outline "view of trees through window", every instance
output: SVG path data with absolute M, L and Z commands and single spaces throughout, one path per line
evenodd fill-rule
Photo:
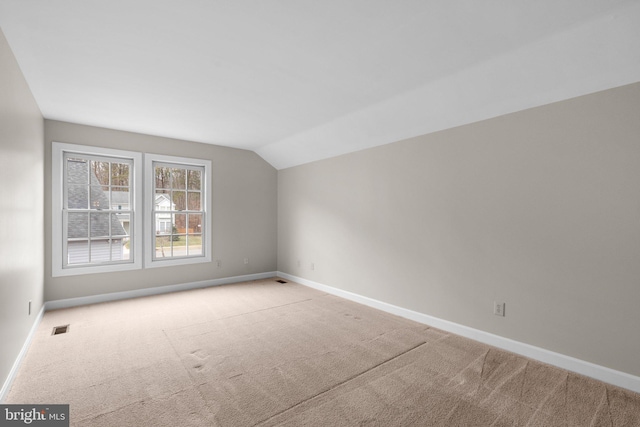
M 203 217 L 204 213 L 202 195 L 202 183 L 203 171 L 202 167 L 174 164 L 154 163 L 154 205 L 155 231 L 155 259 L 197 256 L 203 255 L 202 235 L 203 231 Z

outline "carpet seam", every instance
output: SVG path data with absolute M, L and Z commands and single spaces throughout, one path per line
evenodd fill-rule
M 607 407 L 607 413 L 609 421 L 609 425 L 612 426 L 613 426 L 613 422 L 611 414 L 611 406 L 609 396 L 609 387 L 606 387 L 605 385 L 605 396 Z
M 232 318 L 260 312 L 264 311 L 268 311 L 274 309 L 284 307 L 301 303 L 311 301 L 315 298 L 309 298 L 304 300 L 296 301 L 280 305 L 269 307 L 252 311 L 229 316 L 220 318 L 215 320 L 224 320 Z
M 520 388 L 520 393 L 518 397 L 518 401 L 520 402 L 524 402 L 525 387 L 526 385 L 527 373 L 529 369 L 530 365 L 530 361 L 528 360 L 527 359 L 522 377 L 522 382 Z M 518 412 L 518 416 L 517 421 L 519 421 L 521 415 L 524 416 L 524 414 L 522 414 L 522 405 L 519 405 Z M 535 412 L 535 408 L 533 408 L 528 404 L 524 404 L 524 406 L 528 407 L 534 410 Z
M 375 365 L 340 382 L 326 389 L 319 392 L 314 395 L 299 402 L 294 405 L 275 414 L 255 424 L 254 427 L 265 424 L 271 420 L 288 412 L 306 403 L 340 387 L 376 369 L 390 362 L 419 348 L 429 343 L 425 341 Z
M 209 321 L 194 323 L 176 328 L 163 329 L 166 335 L 166 330 L 173 331 L 178 331 L 182 329 L 219 321 L 233 318 L 246 315 L 274 309 L 284 307 L 309 301 L 311 301 L 315 298 L 310 298 L 279 305 L 265 308 L 233 315 L 214 319 Z M 201 334 L 193 335 L 194 336 L 203 335 L 209 332 L 206 332 Z
M 568 374 L 565 379 L 564 387 L 563 400 L 564 413 L 565 421 L 565 425 L 569 425 L 569 419 L 568 402 L 569 380 L 570 375 Z
M 119 411 L 125 408 L 142 403 L 150 400 L 150 399 L 140 399 L 142 400 L 137 400 L 128 404 L 115 408 L 109 411 L 99 413 L 93 416 L 82 418 L 78 420 L 74 420 L 74 423 L 89 420 L 93 420 Z M 188 387 L 169 394 L 163 397 L 170 398 L 168 397 L 174 396 L 187 390 L 195 387 Z M 151 400 L 156 399 L 154 398 Z
M 192 375 L 190 370 L 186 367 L 182 361 L 182 358 L 180 354 L 175 347 L 171 339 L 168 335 L 165 329 L 162 329 L 162 331 L 169 344 L 173 350 L 180 363 L 180 364 L 191 380 L 194 386 L 196 386 L 197 385 L 195 379 Z

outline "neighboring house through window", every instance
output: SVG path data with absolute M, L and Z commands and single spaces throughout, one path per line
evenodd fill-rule
M 155 229 L 155 234 L 164 234 L 171 233 L 174 220 L 174 216 L 169 212 L 165 213 L 164 211 L 173 211 L 175 208 L 175 204 L 171 202 L 170 195 L 164 194 L 155 194 L 155 208 L 156 212 L 154 217 L 156 222 Z
M 130 228 L 130 215 L 128 212 L 130 209 L 130 197 L 129 193 L 121 191 L 111 192 L 111 210 L 117 211 L 116 215 L 120 222 L 126 233 L 129 234 Z

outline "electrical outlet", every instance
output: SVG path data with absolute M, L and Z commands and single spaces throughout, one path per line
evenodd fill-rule
M 297 267 L 300 267 L 301 266 L 301 262 L 298 258 L 297 263 Z
M 310 269 L 313 270 L 315 270 L 315 264 L 313 263 L 310 264 Z
M 29 300 L 28 307 L 28 313 L 29 317 L 31 314 L 32 302 L 33 301 Z
M 248 258 L 244 258 L 244 264 L 249 264 L 249 259 Z
M 494 300 L 494 315 L 504 317 L 505 315 L 505 306 L 506 304 L 502 302 L 495 302 Z
M 222 266 L 222 262 L 221 260 L 217 260 L 216 262 L 217 268 L 221 268 Z

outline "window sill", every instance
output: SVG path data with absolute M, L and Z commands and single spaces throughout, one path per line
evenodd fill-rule
M 172 258 L 165 259 L 161 259 L 148 262 L 145 264 L 145 268 L 151 268 L 171 266 L 187 265 L 205 263 L 211 263 L 211 256 L 201 256 L 203 257 L 185 258 L 180 258 L 170 259 Z
M 104 273 L 137 270 L 143 269 L 142 268 L 141 262 L 135 263 L 113 264 L 82 266 L 62 268 L 54 268 L 52 272 L 52 277 L 58 277 Z

